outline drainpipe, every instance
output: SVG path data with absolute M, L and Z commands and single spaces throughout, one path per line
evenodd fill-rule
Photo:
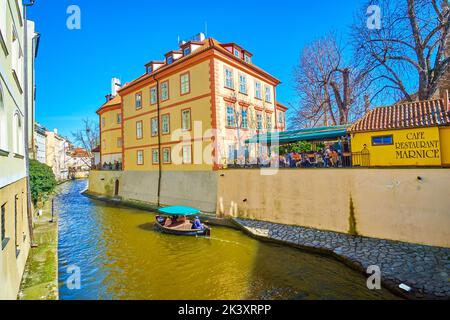
M 28 84 L 28 35 L 27 12 L 27 8 L 32 6 L 34 4 L 34 0 L 30 0 L 29 2 L 23 4 L 24 26 L 24 78 L 24 108 L 25 124 L 24 128 L 25 134 L 24 133 L 25 139 L 24 143 L 25 155 L 26 177 L 27 203 L 27 212 L 28 222 L 30 241 L 31 246 L 34 247 L 33 223 L 33 219 L 31 207 L 31 192 L 30 188 L 29 165 L 29 140 L 28 131 L 30 130 L 28 120 L 29 122 L 29 116 L 28 103 L 29 99 Z
M 159 81 L 154 75 L 153 78 L 156 82 L 157 105 L 157 114 L 158 142 L 158 179 L 157 200 L 157 206 L 160 207 L 161 186 L 162 172 L 162 166 L 161 145 L 161 140 L 160 119 L 160 102 Z

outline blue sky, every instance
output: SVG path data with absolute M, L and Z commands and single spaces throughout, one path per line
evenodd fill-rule
M 58 128 L 60 133 L 69 137 L 81 124 L 82 119 L 88 117 L 97 120 L 95 112 L 104 101 L 104 97 L 110 90 L 110 83 L 113 76 L 120 77 L 123 83 L 133 80 L 144 72 L 144 64 L 151 60 L 163 58 L 163 54 L 177 47 L 177 37 L 188 38 L 204 30 L 206 20 L 208 25 L 208 35 L 222 42 L 236 42 L 254 54 L 253 62 L 278 78 L 283 82 L 276 93 L 279 101 L 286 104 L 295 103 L 296 95 L 293 86 L 293 68 L 297 63 L 302 47 L 331 30 L 347 34 L 355 13 L 361 6 L 361 0 L 271 1 L 264 0 L 230 1 L 175 1 L 173 5 L 168 5 L 166 1 L 138 0 L 127 1 L 117 0 L 36 0 L 36 4 L 29 10 L 29 19 L 36 21 L 37 31 L 41 33 L 41 41 L 36 66 L 37 95 L 36 108 L 36 119 L 49 129 Z M 81 12 L 81 30 L 69 30 L 66 26 L 68 5 L 79 5 Z

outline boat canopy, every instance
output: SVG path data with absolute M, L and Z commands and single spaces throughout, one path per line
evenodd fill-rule
M 175 216 L 173 215 L 186 216 L 190 216 L 195 215 L 200 213 L 200 210 L 193 208 L 185 206 L 172 206 L 170 207 L 158 208 L 158 212 L 165 215 L 170 215 Z
M 333 139 L 343 137 L 348 135 L 348 131 L 349 125 L 343 125 L 339 126 L 323 127 L 300 129 L 302 130 L 286 131 L 273 134 L 270 133 L 266 134 L 259 134 L 245 141 L 246 144 L 259 143 L 270 145 L 276 144 L 280 144 L 280 145 L 298 142 L 301 141 L 319 141 L 329 139 Z

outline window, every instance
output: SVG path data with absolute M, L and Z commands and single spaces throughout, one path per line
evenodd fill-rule
M 3 99 L 3 93 L 1 83 L 0 84 L 0 149 L 4 150 L 8 150 L 7 143 L 7 127 L 6 114 L 5 107 Z
M 122 115 L 123 114 L 119 113 L 117 115 L 117 124 L 121 124 L 122 120 Z
M 228 106 L 227 104 L 227 111 L 226 116 L 227 114 L 226 123 L 229 128 L 230 127 L 235 127 L 235 111 L 234 106 L 229 104 Z
M 249 109 L 246 108 L 242 109 L 242 120 L 241 127 L 244 129 L 248 129 L 248 110 Z
M 255 98 L 256 98 L 261 100 L 262 98 L 262 89 L 261 91 L 262 87 L 261 82 L 257 82 L 259 81 L 255 82 Z
M 13 119 L 13 151 L 15 154 L 22 155 L 24 150 L 23 149 L 23 133 L 21 116 L 17 113 L 15 113 Z
M 157 87 L 154 87 L 150 88 L 150 104 L 153 105 L 157 103 Z
M 240 74 L 239 77 L 239 92 L 245 94 L 247 94 L 247 78 L 244 74 Z
M 165 114 L 163 115 L 162 116 L 162 134 L 169 134 L 170 132 L 170 116 L 169 114 Z
M 225 68 L 225 87 L 230 89 L 234 89 L 233 72 L 233 70 L 229 68 Z
M 171 149 L 170 147 L 166 147 L 162 149 L 163 151 L 163 163 L 167 164 L 170 163 L 171 163 Z
M 137 153 L 137 164 L 139 165 L 143 165 L 144 163 L 144 157 L 143 150 L 138 150 Z
M 153 149 L 152 152 L 152 163 L 155 164 L 159 164 L 159 149 Z
M 236 159 L 237 161 L 237 152 L 236 145 L 232 144 L 231 144 L 229 145 L 228 146 L 228 154 L 227 159 L 228 157 L 228 163 L 231 164 L 235 162 Z
M 23 55 L 22 50 L 20 46 L 19 39 L 16 29 L 13 26 L 12 45 L 12 68 L 14 72 L 16 78 L 20 86 L 22 85 L 23 69 Z
M 154 137 L 158 135 L 158 119 L 159 118 L 155 117 L 151 119 L 151 136 Z
M 269 113 L 267 116 L 266 114 L 266 123 L 267 129 L 270 129 L 268 130 L 272 129 L 272 117 Z
M 137 109 L 141 109 L 142 107 L 142 95 L 141 93 L 137 93 L 136 95 L 135 93 L 135 108 Z
M 238 49 L 234 49 L 234 55 L 239 58 L 240 58 L 240 51 Z
M 5 227 L 6 221 L 5 217 L 6 215 L 6 204 L 5 204 L 1 206 L 1 244 L 3 244 L 6 239 L 6 225 Z
M 191 51 L 190 47 L 188 47 L 183 50 L 183 55 L 186 56 L 190 54 L 191 52 Z
M 185 73 L 180 76 L 180 83 L 181 95 L 189 94 L 190 92 L 190 75 L 189 73 Z
M 162 83 L 161 84 L 161 100 L 164 101 L 168 100 L 169 98 L 169 83 L 170 82 L 166 81 Z
M 102 123 L 102 127 L 105 127 L 106 123 L 105 117 L 102 117 L 101 121 Z
M 173 62 L 174 61 L 172 56 L 168 57 L 167 56 L 166 62 L 167 60 L 167 64 L 172 64 Z
M 147 69 L 147 73 L 152 73 L 153 69 L 151 66 L 148 66 Z
M 251 63 L 251 59 L 250 56 L 246 55 L 244 55 L 244 59 L 246 63 Z
M 119 137 L 117 139 L 117 146 L 118 148 L 122 148 L 122 143 L 123 145 L 122 140 L 122 139 L 123 138 Z
M 182 129 L 185 130 L 191 130 L 191 110 L 189 109 L 184 109 L 186 110 L 182 110 Z
M 257 130 L 262 130 L 263 128 L 262 117 L 261 113 L 257 113 Z
M 138 140 L 143 138 L 142 125 L 142 121 L 137 121 L 136 124 L 136 139 L 138 139 Z
M 279 122 L 281 124 L 285 123 L 284 122 L 284 113 L 280 112 L 279 115 L 278 123 Z
M 382 136 L 372 137 L 372 144 L 373 146 L 388 145 L 393 145 L 393 136 L 391 135 L 385 135 L 387 136 Z
M 271 90 L 269 86 L 266 86 L 265 89 L 265 101 L 267 102 L 271 102 L 272 98 L 271 100 Z
M 192 146 L 190 145 L 186 145 L 182 147 L 182 154 L 183 164 L 191 164 L 192 162 Z

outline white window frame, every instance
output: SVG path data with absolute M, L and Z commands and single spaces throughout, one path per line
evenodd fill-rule
M 229 89 L 233 89 L 234 91 L 234 73 L 233 69 L 229 67 L 225 67 L 224 71 L 225 83 L 225 87 Z
M 157 103 L 157 87 L 155 86 L 150 88 L 150 104 L 153 105 Z
M 245 94 L 249 93 L 248 92 L 247 81 L 247 76 L 244 74 L 240 73 L 239 76 L 239 92 Z
M 227 127 L 236 127 L 235 110 L 235 106 L 234 106 L 231 104 L 227 104 L 226 107 L 226 123 Z M 230 112 L 231 109 L 231 114 Z
M 137 165 L 143 165 L 144 163 L 144 151 L 142 150 L 137 150 Z
M 155 164 L 159 164 L 159 149 L 152 149 L 152 163 Z
M 161 117 L 162 126 L 161 124 L 162 134 L 170 134 L 170 116 L 169 114 L 165 114 L 161 116 Z
M 258 99 L 262 100 L 262 83 L 259 81 L 255 81 L 255 98 Z
M 141 121 L 137 121 L 136 124 L 136 139 L 139 140 L 143 139 L 143 122 Z
M 249 112 L 248 108 L 243 108 L 241 112 L 242 121 L 241 122 L 241 126 L 243 129 L 247 129 L 249 128 L 248 123 L 248 112 Z M 245 117 L 244 115 L 245 113 Z
M 164 164 L 170 164 L 171 162 L 171 148 L 169 147 L 165 147 L 162 149 L 163 153 L 163 159 L 162 159 Z M 166 156 L 167 154 L 168 158 L 166 160 Z M 168 152 L 168 153 L 165 152 L 169 151 Z
M 162 82 L 160 86 L 161 86 L 161 99 L 162 101 L 166 101 L 169 100 L 169 82 L 167 81 L 163 81 L 165 82 Z
M 181 123 L 182 130 L 186 131 L 190 131 L 191 129 L 191 119 L 192 115 L 191 114 L 191 110 L 189 109 L 184 109 L 186 110 L 182 110 L 182 125 Z M 187 122 L 188 126 L 189 127 L 185 127 L 185 114 L 189 114 L 189 117 Z
M 182 150 L 182 158 L 183 164 L 192 164 L 192 145 L 190 144 L 188 145 L 183 145 Z M 188 153 L 187 151 L 188 149 Z
M 135 109 L 137 110 L 142 108 L 142 93 L 136 93 L 135 96 Z
M 180 91 L 181 95 L 189 94 L 190 92 L 190 73 L 188 72 L 180 75 Z
M 270 86 L 267 86 L 266 84 L 265 89 L 265 101 L 270 103 L 271 101 L 272 103 L 272 94 Z
M 158 118 L 156 117 L 152 118 L 151 119 L 151 136 L 154 137 L 158 136 L 158 130 L 159 132 L 158 123 Z

